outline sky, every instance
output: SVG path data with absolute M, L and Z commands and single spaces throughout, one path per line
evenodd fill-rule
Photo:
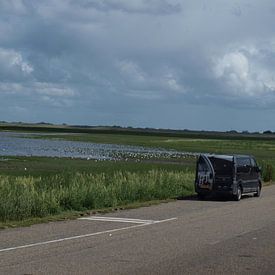
M 109 125 L 179 129 L 256 131 L 275 130 L 275 0 L 241 0 L 237 1 L 219 0 L 129 0 L 0 0 L 0 120 L 9 121 L 62 123 L 84 125 Z

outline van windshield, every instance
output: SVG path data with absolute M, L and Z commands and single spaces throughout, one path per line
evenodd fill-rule
M 209 161 L 210 160 L 213 167 L 216 175 L 223 175 L 232 176 L 233 174 L 233 161 L 228 160 L 220 158 L 213 157 L 209 157 Z

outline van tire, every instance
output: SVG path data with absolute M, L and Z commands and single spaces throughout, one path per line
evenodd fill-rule
M 254 197 L 260 197 L 261 191 L 261 186 L 259 182 L 258 184 L 256 193 L 254 193 Z
M 197 194 L 198 200 L 204 200 L 205 198 L 205 194 L 199 193 Z
M 233 197 L 235 201 L 240 201 L 242 196 L 242 189 L 240 185 L 238 185 L 237 191 L 237 195 L 236 193 Z

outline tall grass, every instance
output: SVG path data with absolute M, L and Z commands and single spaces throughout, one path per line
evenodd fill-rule
M 121 172 L 116 172 L 111 175 L 103 173 L 97 174 L 74 173 L 76 174 L 65 173 L 45 178 L 24 177 L 0 176 L 0 221 L 15 220 L 21 220 L 33 217 L 42 217 L 47 215 L 56 214 L 66 210 L 78 210 L 97 209 L 109 207 L 115 207 L 135 202 L 141 202 L 151 200 L 159 200 L 192 194 L 193 192 L 193 185 L 194 175 L 191 171 L 174 172 L 170 172 L 163 170 L 152 170 L 145 173 Z
M 274 163 L 273 163 L 269 161 L 262 161 L 261 163 L 260 161 L 260 165 L 262 170 L 262 178 L 264 182 L 270 182 L 274 180 L 275 178 L 275 174 Z

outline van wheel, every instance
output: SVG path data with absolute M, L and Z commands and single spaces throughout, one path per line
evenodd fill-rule
M 237 193 L 238 194 L 234 195 L 234 200 L 236 201 L 240 201 L 242 196 L 242 190 L 240 184 L 237 189 Z
M 201 193 L 198 193 L 197 196 L 199 200 L 204 200 L 205 199 L 205 195 Z
M 254 197 L 260 197 L 261 192 L 261 188 L 260 184 L 258 184 L 256 193 L 254 193 Z

